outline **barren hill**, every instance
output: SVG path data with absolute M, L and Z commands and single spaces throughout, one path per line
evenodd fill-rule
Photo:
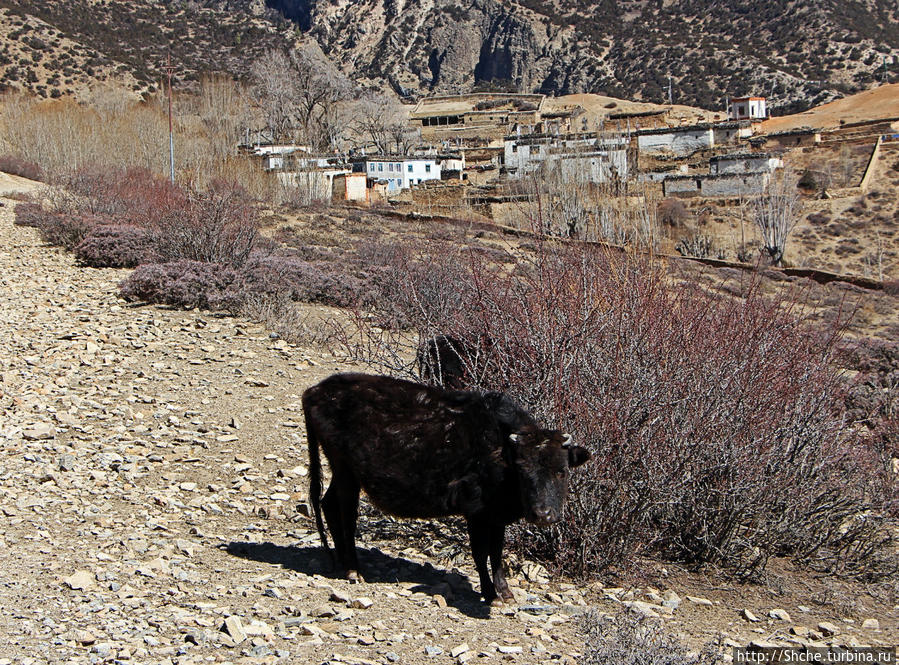
M 0 82 L 7 86 L 28 88 L 46 96 L 74 92 L 85 79 L 120 77 L 138 92 L 151 88 L 158 81 L 161 62 L 170 51 L 183 79 L 211 69 L 245 75 L 250 62 L 269 46 L 283 46 L 299 39 L 315 40 L 335 63 L 358 82 L 390 87 L 402 94 L 454 93 L 480 87 L 564 94 L 588 92 L 660 103 L 667 100 L 669 81 L 674 102 L 722 111 L 727 95 L 764 94 L 778 110 L 805 108 L 868 87 L 886 76 L 895 78 L 899 65 L 899 19 L 895 5 L 881 1 L 852 2 L 797 0 L 733 3 L 721 2 L 622 0 L 599 3 L 576 3 L 569 0 L 475 0 L 461 4 L 443 0 L 425 0 L 411 5 L 404 0 L 276 0 L 211 0 L 187 2 L 1 0 L 0 26 L 6 37 L 0 53 Z
M 762 131 L 770 133 L 805 127 L 820 129 L 832 129 L 844 124 L 885 119 L 899 119 L 899 84 L 888 84 L 853 95 L 850 95 L 799 113 L 769 119 L 763 123 Z

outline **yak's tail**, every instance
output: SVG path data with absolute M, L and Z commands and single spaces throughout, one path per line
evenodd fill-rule
M 303 396 L 303 407 L 306 426 L 309 458 L 309 498 L 322 545 L 326 552 L 333 558 L 322 517 L 321 510 L 322 484 L 320 455 L 318 438 L 313 421 L 310 417 L 310 407 L 308 401 L 308 391 Z

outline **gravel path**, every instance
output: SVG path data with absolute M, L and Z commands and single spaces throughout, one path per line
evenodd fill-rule
M 753 640 L 778 645 L 893 644 L 899 642 L 897 587 L 890 583 L 868 586 L 815 577 L 784 562 L 771 566 L 767 585 L 740 585 L 652 562 L 641 563 L 642 587 L 550 583 L 541 567 L 524 561 L 514 565 L 509 579 L 517 602 L 489 610 L 480 602 L 465 538 L 448 525 L 394 522 L 368 509 L 359 525 L 365 583 L 353 585 L 331 576 L 307 510 L 305 437 L 300 402 L 302 390 L 343 367 L 320 349 L 290 346 L 257 325 L 240 319 L 127 304 L 115 295 L 127 271 L 79 268 L 70 255 L 42 245 L 33 229 L 12 226 L 14 201 L 0 199 L 0 454 L 0 663 L 156 663 L 186 665 L 205 663 L 575 663 L 581 649 L 573 618 L 591 604 L 609 612 L 625 604 L 640 613 L 661 617 L 667 627 L 694 648 L 717 636 L 727 645 L 744 645 Z M 329 317 L 329 309 L 310 307 L 316 318 Z
M 311 520 L 295 508 L 306 500 L 305 441 L 299 397 L 303 389 L 341 367 L 312 350 L 291 347 L 245 320 L 128 304 L 116 297 L 116 286 L 128 271 L 80 269 L 69 254 L 42 245 L 33 229 L 12 226 L 12 202 L 0 210 L 0 368 L 0 510 L 4 525 L 0 546 L 0 663 L 60 663 L 343 662 L 566 662 L 578 651 L 569 616 L 585 605 L 580 591 L 570 584 L 548 590 L 537 568 L 515 588 L 520 604 L 488 614 L 471 587 L 466 551 L 438 530 L 421 552 L 407 539 L 364 542 L 369 583 L 355 586 L 329 576 Z M 405 529 L 380 518 L 375 533 Z

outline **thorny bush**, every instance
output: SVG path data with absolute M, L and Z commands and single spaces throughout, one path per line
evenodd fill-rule
M 507 391 L 548 424 L 568 430 L 595 455 L 585 472 L 573 474 L 565 520 L 550 530 L 517 529 L 518 546 L 582 574 L 629 562 L 638 554 L 655 554 L 694 564 L 713 563 L 746 578 L 761 574 L 770 555 L 787 555 L 816 569 L 872 577 L 889 571 L 876 552 L 884 537 L 879 514 L 886 477 L 882 464 L 847 422 L 842 405 L 843 382 L 832 361 L 839 330 L 813 335 L 804 323 L 799 295 L 764 298 L 756 284 L 746 284 L 742 298 L 717 295 L 688 283 L 676 285 L 654 260 L 581 246 L 542 243 L 512 270 L 473 252 L 438 252 L 429 247 L 396 251 L 391 268 L 382 272 L 380 308 L 356 314 L 354 325 L 337 338 L 346 353 L 386 372 L 413 373 L 409 360 L 418 341 L 445 334 L 462 341 L 462 360 L 471 387 Z
M 0 156 L 0 171 L 33 180 L 42 180 L 44 176 L 43 169 L 38 165 L 15 155 L 5 154 Z
M 235 310 L 240 304 L 232 298 L 234 285 L 241 279 L 237 271 L 226 265 L 187 260 L 173 262 L 158 264 L 145 264 L 138 267 L 120 286 L 120 294 L 127 300 L 169 305 L 175 307 L 188 309 L 199 308 L 214 310 Z
M 16 212 L 15 224 L 21 226 L 30 226 L 37 229 L 42 239 L 49 244 L 72 250 L 95 228 L 104 224 L 108 224 L 111 220 L 88 213 L 80 212 L 68 213 L 44 209 L 39 203 L 25 201 L 17 205 Z
M 151 238 L 145 229 L 136 226 L 116 224 L 105 224 L 93 227 L 80 243 L 74 249 L 75 254 L 82 264 L 96 268 L 132 268 L 151 260 L 154 255 Z
M 258 210 L 244 190 L 234 183 L 216 182 L 203 191 L 177 187 L 141 169 L 111 170 L 88 166 L 67 175 L 41 195 L 49 201 L 47 208 L 35 202 L 18 205 L 16 223 L 37 226 L 48 241 L 72 249 L 85 238 L 97 222 L 143 229 L 152 247 L 152 255 L 163 261 L 189 260 L 241 266 L 260 245 Z M 95 245 L 92 257 L 95 262 L 113 264 L 131 248 L 115 245 L 116 237 L 131 246 L 134 235 L 108 235 L 104 246 Z M 111 252 L 108 261 L 96 253 L 105 248 Z

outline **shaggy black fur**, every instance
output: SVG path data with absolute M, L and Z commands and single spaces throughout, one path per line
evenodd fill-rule
M 401 517 L 420 518 L 465 515 L 474 559 L 485 599 L 512 598 L 501 567 L 505 527 L 521 518 L 544 526 L 559 520 L 567 488 L 568 469 L 586 462 L 591 454 L 584 448 L 567 445 L 567 437 L 558 430 L 541 429 L 530 415 L 503 394 L 452 391 L 387 377 L 358 374 L 337 374 L 308 389 L 302 396 L 310 453 L 310 498 L 322 544 L 329 549 L 321 514 L 323 512 L 333 539 L 339 565 L 353 578 L 358 568 L 355 546 L 359 491 L 363 488 L 373 504 L 388 513 Z M 332 480 L 322 499 L 319 446 L 331 464 Z M 489 554 L 493 581 L 486 567 Z

